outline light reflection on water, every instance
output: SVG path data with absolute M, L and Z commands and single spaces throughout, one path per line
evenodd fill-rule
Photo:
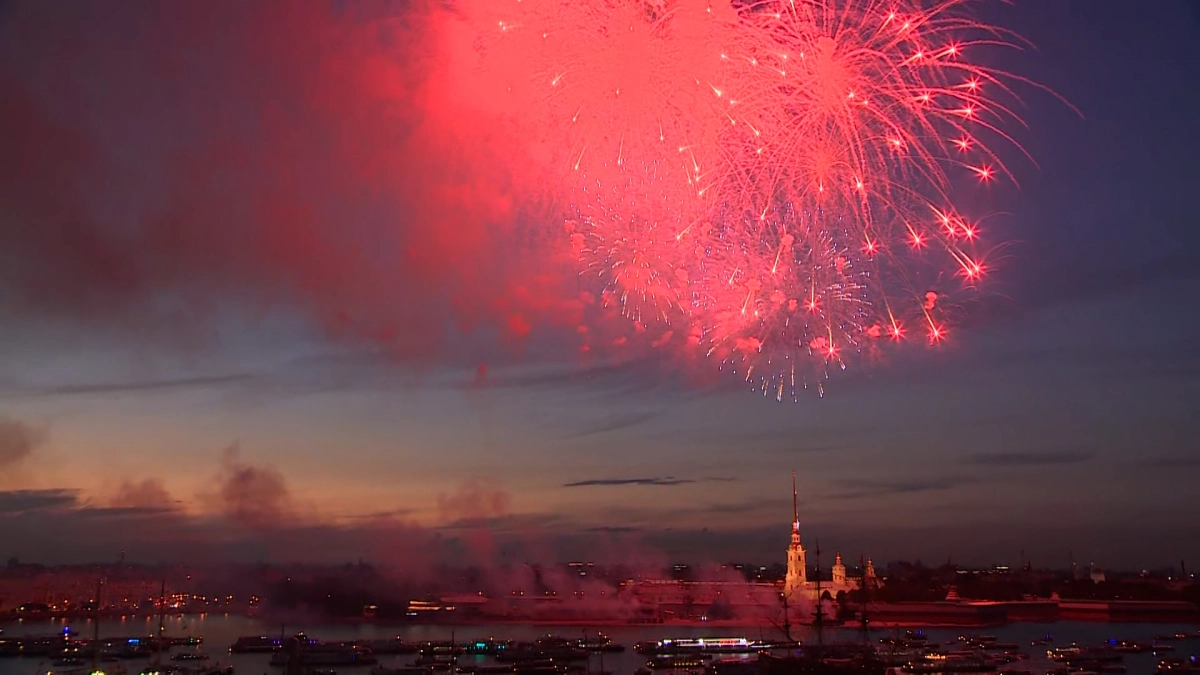
M 780 631 L 769 624 L 760 628 L 719 628 L 708 626 L 643 625 L 588 627 L 581 625 L 482 624 L 478 625 L 407 625 L 356 623 L 328 623 L 319 621 L 279 623 L 236 615 L 211 614 L 207 615 L 167 617 L 164 621 L 167 636 L 203 636 L 203 649 L 217 663 L 234 665 L 238 675 L 279 672 L 268 666 L 269 654 L 228 654 L 228 648 L 239 636 L 292 634 L 301 631 L 319 640 L 340 640 L 394 638 L 415 641 L 455 639 L 461 641 L 489 638 L 529 641 L 548 634 L 570 637 L 594 636 L 601 632 L 627 648 L 625 652 L 603 654 L 603 669 L 618 675 L 631 675 L 646 659 L 632 650 L 634 642 L 672 637 L 746 637 L 752 639 L 780 639 Z M 994 634 L 1000 642 L 1016 642 L 1032 659 L 1014 666 L 1037 671 L 1047 666 L 1044 646 L 1033 647 L 1030 642 L 1048 634 L 1054 637 L 1055 645 L 1064 646 L 1072 642 L 1095 646 L 1110 638 L 1149 641 L 1158 636 L 1182 632 L 1194 634 L 1198 626 L 1178 624 L 1124 624 L 1061 622 L 1053 623 L 1018 623 L 989 628 L 933 628 L 924 630 L 932 643 L 945 643 L 962 634 Z M 58 634 L 66 625 L 86 639 L 94 632 L 90 620 L 46 620 L 3 623 L 4 637 Z M 100 626 L 100 637 L 153 635 L 157 626 L 157 617 L 129 619 L 105 619 Z M 44 675 L 51 665 L 46 659 L 0 658 L 0 675 Z M 1152 673 L 1159 657 L 1149 653 L 1125 656 L 1129 674 Z M 828 642 L 862 641 L 861 631 L 850 629 L 826 629 L 824 635 Z M 1177 651 L 1166 656 L 1178 658 L 1200 653 L 1200 639 L 1193 638 L 1172 643 Z M 872 629 L 870 639 L 877 644 L 880 637 L 904 636 L 904 629 Z M 400 665 L 413 661 L 414 655 L 380 656 L 382 665 Z M 812 643 L 817 636 L 805 626 L 792 629 L 793 637 Z M 136 675 L 146 663 L 144 659 L 121 663 L 128 675 Z M 338 668 L 339 675 L 368 675 L 369 668 Z M 600 670 L 600 657 L 592 657 L 591 670 Z M 465 657 L 459 661 L 466 664 L 485 657 Z

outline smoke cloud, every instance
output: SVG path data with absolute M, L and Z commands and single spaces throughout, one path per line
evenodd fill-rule
M 461 484 L 453 493 L 439 495 L 437 501 L 441 522 L 450 523 L 465 521 L 480 521 L 493 518 L 500 518 L 508 515 L 511 502 L 511 497 L 507 491 L 474 479 Z
M 133 480 L 126 480 L 120 485 L 116 494 L 111 501 L 112 506 L 118 508 L 128 508 L 152 510 L 170 510 L 176 508 L 177 503 L 171 496 L 160 479 L 154 478 L 146 478 L 139 481 Z
M 45 431 L 37 429 L 18 421 L 0 417 L 0 470 L 13 466 L 29 457 L 37 447 L 45 441 L 46 435 Z
M 235 444 L 224 450 L 220 469 L 216 477 L 216 487 L 214 493 L 205 497 L 220 513 L 239 525 L 253 529 L 262 529 L 287 525 L 294 517 L 295 507 L 284 477 L 278 469 L 270 466 L 257 466 L 241 461 L 239 445 Z
M 549 227 L 536 192 L 512 171 L 521 150 L 500 126 L 483 123 L 465 66 L 440 58 L 454 22 L 437 3 L 246 2 L 221 0 L 209 3 L 127 4 L 17 2 L 7 8 L 0 36 L 0 176 L 0 312 L 93 321 L 114 329 L 152 327 L 184 340 L 231 302 L 253 312 L 275 304 L 302 312 L 332 336 L 383 342 L 399 359 L 454 359 L 464 344 L 479 342 L 474 361 L 519 351 L 541 330 L 561 326 L 572 336 L 585 308 L 559 232 Z

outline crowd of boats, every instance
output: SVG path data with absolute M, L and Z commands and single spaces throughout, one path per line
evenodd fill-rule
M 131 672 L 141 675 L 232 675 L 232 666 L 212 663 L 209 656 L 200 649 L 203 643 L 201 637 L 120 637 L 81 639 L 68 629 L 64 629 L 61 633 L 49 636 L 0 637 L 0 657 L 20 657 L 38 660 L 39 664 L 49 664 L 48 668 L 39 668 L 39 672 L 48 675 L 126 675 Z M 138 660 L 148 661 L 146 666 L 128 668 L 125 664 Z
M 1149 641 L 1110 639 L 1099 645 L 1084 645 L 1074 642 L 1058 646 L 1050 634 L 1031 641 L 1029 645 L 999 641 L 995 636 L 979 635 L 961 635 L 955 640 L 940 644 L 931 641 L 920 631 L 910 632 L 903 637 L 883 639 L 875 650 L 877 658 L 893 673 L 925 674 L 932 673 L 997 673 L 1001 675 L 1032 675 L 1039 672 L 1048 675 L 1093 675 L 1126 673 L 1125 656 L 1132 654 L 1148 653 L 1158 657 L 1158 673 L 1200 673 L 1200 666 L 1195 657 L 1181 659 L 1173 657 L 1177 640 L 1200 637 L 1200 632 L 1163 635 Z
M 1181 639 L 1200 639 L 1200 632 L 1163 635 L 1147 641 L 1112 639 L 1098 645 L 1057 644 L 1050 634 L 1027 643 L 1005 642 L 989 635 L 962 635 L 945 643 L 932 640 L 920 630 L 877 640 L 841 643 L 752 640 L 744 637 L 667 639 L 635 643 L 632 650 L 646 659 L 633 675 L 768 675 L 860 673 L 875 675 L 928 675 L 936 673 L 993 673 L 1000 675 L 1096 675 L 1125 673 L 1127 655 L 1150 654 L 1157 659 L 1157 672 L 1163 675 L 1200 675 L 1200 664 L 1195 656 L 1179 658 L 1174 652 Z M 488 638 L 483 640 L 411 641 L 392 639 L 321 641 L 302 634 L 240 637 L 228 650 L 230 655 L 269 654 L 269 665 L 285 669 L 286 675 L 338 675 L 334 668 L 367 669 L 370 675 L 612 675 L 604 669 L 604 655 L 626 651 L 603 634 L 573 638 L 549 636 L 526 642 Z M 51 675 L 233 675 L 233 666 L 219 663 L 205 652 L 201 637 L 160 638 L 132 637 L 83 640 L 66 631 L 56 636 L 0 638 L 0 656 L 36 658 L 53 666 L 39 671 Z M 122 664 L 139 659 L 150 661 L 146 666 L 129 670 Z
M 313 639 L 302 633 L 289 639 L 269 636 L 239 638 L 230 649 L 231 653 L 271 653 L 270 662 L 272 666 L 297 666 L 309 670 L 333 667 L 373 666 L 371 675 L 435 675 L 458 673 L 537 675 L 555 675 L 586 670 L 585 664 L 595 655 L 624 651 L 624 647 L 603 636 L 574 639 L 549 636 L 530 642 L 491 639 L 466 641 L 436 641 L 410 642 L 399 639 L 340 641 L 324 642 Z M 381 656 L 412 655 L 414 660 L 402 666 L 386 666 L 378 664 Z M 461 660 L 462 657 L 484 657 L 494 663 L 483 663 L 479 659 Z M 317 675 L 334 675 L 328 671 L 320 671 Z
M 789 640 L 752 640 L 744 637 L 663 639 L 635 643 L 633 650 L 647 659 L 634 675 L 762 675 L 766 673 L 874 673 L 881 675 L 926 675 L 936 673 L 995 673 L 999 675 L 1093 675 L 1126 673 L 1125 655 L 1150 653 L 1158 658 L 1158 673 L 1200 675 L 1200 666 L 1195 657 L 1174 658 L 1175 644 L 1180 640 L 1200 637 L 1200 633 L 1164 635 L 1149 641 L 1111 639 L 1100 645 L 1056 644 L 1050 634 L 1026 644 L 1001 641 L 990 635 L 964 635 L 943 644 L 931 640 L 921 631 L 909 631 L 904 634 L 880 639 L 876 645 L 868 642 L 803 644 Z M 528 642 L 489 639 L 473 641 L 407 642 L 400 639 L 335 642 L 319 642 L 299 633 L 290 642 L 279 637 L 240 638 L 230 650 L 235 653 L 272 652 L 271 665 L 296 666 L 309 675 L 337 675 L 329 667 L 372 666 L 370 675 L 567 675 L 571 673 L 604 673 L 602 654 L 624 651 L 624 647 L 603 636 L 575 639 L 551 636 Z M 380 665 L 378 659 L 385 655 L 412 655 L 412 660 L 402 665 Z M 593 668 L 592 657 L 601 656 L 598 671 Z

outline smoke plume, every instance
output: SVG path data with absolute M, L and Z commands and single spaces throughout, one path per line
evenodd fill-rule
M 294 518 L 294 505 L 284 477 L 278 469 L 270 466 L 258 466 L 243 462 L 240 458 L 240 447 L 235 444 L 225 450 L 222 458 L 221 467 L 216 477 L 216 487 L 214 493 L 207 498 L 220 512 L 236 524 L 253 529 L 262 529 L 285 526 Z
M 338 3 L 313 0 L 282 4 L 219 0 L 205 3 L 14 3 L 0 29 L 0 240 L 0 312 L 85 320 L 115 329 L 151 327 L 183 339 L 213 320 L 213 307 L 235 304 L 250 312 L 274 305 L 298 311 L 339 339 L 382 341 L 400 359 L 452 359 L 465 342 L 483 341 L 474 358 L 492 358 L 495 348 L 518 349 L 540 328 L 578 325 L 583 308 L 573 274 L 558 265 L 562 240 L 545 230 L 537 199 L 515 199 L 515 193 L 532 194 L 510 170 L 519 147 L 497 126 L 483 123 L 461 65 L 438 58 L 452 22 L 436 3 Z
M 156 478 L 146 478 L 141 480 L 126 480 L 120 485 L 116 494 L 111 500 L 111 506 L 118 508 L 131 508 L 153 510 L 170 510 L 175 508 L 177 504 L 166 489 L 162 481 Z
M 0 470 L 13 466 L 29 457 L 37 447 L 43 443 L 46 437 L 45 431 L 34 428 L 22 422 L 0 417 Z

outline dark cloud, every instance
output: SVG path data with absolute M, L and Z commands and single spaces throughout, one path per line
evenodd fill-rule
M 578 362 L 528 367 L 515 367 L 477 371 L 469 389 L 492 388 L 552 389 L 559 393 L 575 392 L 589 396 L 628 396 L 669 390 L 674 398 L 685 396 L 683 383 L 665 370 L 661 360 L 644 357 L 582 366 Z M 631 417 L 641 413 L 630 413 Z
M 743 513 L 774 510 L 781 514 L 789 513 L 792 505 L 790 501 L 785 502 L 779 500 L 762 499 L 732 503 L 720 503 L 708 505 L 700 509 L 707 513 L 720 514 Z M 803 507 L 806 502 L 797 500 L 797 507 Z
M 839 451 L 848 449 L 850 446 L 843 444 L 785 443 L 781 438 L 777 451 L 781 453 L 798 454 L 806 454 L 827 453 Z
M 610 486 L 624 486 L 628 485 L 649 486 L 675 486 L 696 483 L 697 479 L 676 478 L 672 476 L 664 477 L 620 478 L 598 479 L 589 479 L 566 483 L 563 487 Z
M 636 363 L 623 363 L 619 362 L 592 366 L 584 369 L 568 366 L 511 369 L 507 371 L 483 375 L 483 383 L 488 387 L 536 388 L 546 387 L 557 388 L 572 385 L 590 385 L 601 381 L 622 380 L 631 375 L 637 370 Z M 480 376 L 478 372 L 471 386 L 478 386 Z
M 611 478 L 578 480 L 564 484 L 563 487 L 610 486 L 640 485 L 653 486 L 674 486 L 705 482 L 713 482 L 726 483 L 739 481 L 737 477 L 721 476 L 710 476 L 699 478 L 681 478 L 673 476 L 664 476 L 662 477 Z
M 39 396 L 59 396 L 134 393 L 149 393 L 198 388 L 211 388 L 250 383 L 261 378 L 261 376 L 245 373 L 234 374 L 120 382 L 104 382 L 80 384 L 70 384 L 46 387 L 22 389 L 13 389 L 0 395 Z
M 832 499 L 851 499 L 931 492 L 951 490 L 960 486 L 973 483 L 973 479 L 962 477 L 946 477 L 890 481 L 849 479 L 834 481 L 834 485 L 842 490 L 827 496 Z
M 63 489 L 45 489 L 43 490 L 20 490 L 0 492 L 0 515 L 18 514 L 31 512 L 71 508 L 77 505 L 79 496 L 77 490 Z
M 585 528 L 587 532 L 598 533 L 621 534 L 625 534 L 641 532 L 642 528 L 630 526 L 596 526 L 594 527 Z
M 1039 466 L 1076 464 L 1086 462 L 1092 459 L 1095 453 L 1088 451 L 1049 451 L 1047 452 L 1019 452 L 987 453 L 977 454 L 969 460 L 971 463 L 988 466 Z
M 412 516 L 417 513 L 418 509 L 408 508 L 396 508 L 364 514 L 346 514 L 339 517 L 350 521 L 361 520 L 383 520 L 399 518 L 407 518 Z
M 38 446 L 45 442 L 46 432 L 29 426 L 21 422 L 0 417 L 0 471 L 28 458 Z
M 1157 470 L 1175 468 L 1189 468 L 1200 467 L 1200 452 L 1194 452 L 1191 454 L 1186 454 L 1157 457 L 1136 460 L 1131 464 L 1137 467 Z
M 139 481 L 127 480 L 123 481 L 111 502 L 112 507 L 120 509 L 169 510 L 176 508 L 178 504 L 166 489 L 161 480 L 154 478 L 146 478 Z
M 577 430 L 564 436 L 567 439 L 588 437 L 631 428 L 641 425 L 657 417 L 661 413 L 655 412 L 640 412 L 612 416 L 605 422 L 592 426 Z
M 156 506 L 152 505 L 140 506 L 107 506 L 109 507 L 85 505 L 75 509 L 82 516 L 88 517 L 113 519 L 138 518 L 173 517 L 178 515 L 173 506 Z
M 279 527 L 290 522 L 295 516 L 295 507 L 284 476 L 277 468 L 269 466 L 257 466 L 241 461 L 239 445 L 235 444 L 224 451 L 220 469 L 214 480 L 215 486 L 212 492 L 204 494 L 202 498 L 220 513 L 236 524 L 254 529 Z

